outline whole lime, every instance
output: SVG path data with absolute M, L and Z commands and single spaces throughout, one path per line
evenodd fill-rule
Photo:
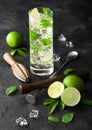
M 84 83 L 83 79 L 76 75 L 70 75 L 66 76 L 63 80 L 63 84 L 67 87 L 73 87 L 79 90 L 80 91 L 82 91 L 84 88 Z
M 13 48 L 16 48 L 22 46 L 22 45 L 24 41 L 23 36 L 20 32 L 16 31 L 12 31 L 8 33 L 6 37 L 6 41 L 9 46 Z

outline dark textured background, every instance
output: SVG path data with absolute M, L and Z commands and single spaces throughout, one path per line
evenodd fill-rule
M 89 71 L 91 76 L 92 76 L 92 12 L 92 4 L 91 0 L 42 0 L 44 1 L 38 0 L 0 0 L 0 130 L 26 130 L 24 129 L 31 130 L 85 130 L 92 130 L 92 107 L 84 105 L 79 104 L 78 106 L 71 108 L 66 108 L 64 112 L 60 113 L 57 111 L 53 114 L 60 117 L 65 113 L 69 111 L 74 112 L 75 116 L 75 117 L 74 121 L 70 124 L 66 125 L 62 123 L 53 123 L 48 121 L 47 119 L 48 115 L 47 108 L 46 106 L 43 106 L 43 102 L 47 97 L 47 89 L 42 89 L 39 94 L 37 100 L 37 104 L 35 105 L 31 105 L 26 102 L 25 98 L 26 94 L 22 95 L 18 93 L 12 96 L 7 96 L 5 93 L 6 88 L 13 85 L 17 85 L 17 86 L 21 84 L 21 83 L 22 82 L 15 78 L 11 72 L 10 66 L 6 64 L 4 60 L 3 59 L 3 54 L 4 52 L 8 52 L 12 49 L 8 47 L 6 43 L 5 38 L 8 32 L 15 30 L 22 32 L 23 35 L 25 39 L 25 45 L 28 49 L 26 58 L 21 57 L 17 55 L 15 57 L 16 60 L 22 63 L 28 67 L 29 69 L 29 49 L 28 26 L 28 10 L 34 7 L 42 6 L 46 6 L 51 8 L 54 12 L 54 50 L 55 52 L 60 54 L 61 56 L 61 61 L 56 63 L 55 64 L 55 70 L 65 59 L 65 57 L 68 51 L 73 50 L 69 48 L 66 48 L 59 43 L 57 38 L 60 34 L 61 33 L 63 34 L 68 38 L 66 39 L 72 41 L 75 46 L 76 47 L 72 48 L 79 51 L 79 57 L 78 59 L 74 61 L 69 63 L 66 67 L 62 69 L 60 73 L 62 73 L 65 68 L 71 67 L 75 67 L 76 69 L 83 70 L 87 70 Z M 22 116 L 26 118 L 29 122 L 29 127 L 27 128 L 20 128 L 16 126 L 15 121 L 19 116 Z M 85 85 L 86 95 L 87 97 L 92 98 L 92 83 L 91 78 Z M 35 120 L 29 119 L 29 112 L 33 109 L 38 109 L 39 111 L 39 118 Z M 32 76 L 31 78 L 31 82 L 33 82 L 41 80 L 42 78 L 38 76 Z

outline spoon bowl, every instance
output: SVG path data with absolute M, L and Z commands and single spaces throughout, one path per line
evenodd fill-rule
M 67 60 L 70 61 L 76 59 L 78 56 L 78 52 L 76 51 L 72 51 L 70 52 L 69 52 L 67 56 Z

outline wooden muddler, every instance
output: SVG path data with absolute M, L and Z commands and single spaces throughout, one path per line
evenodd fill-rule
M 54 78 L 43 80 L 35 83 L 29 84 L 31 83 L 26 83 L 19 86 L 19 92 L 22 93 L 27 93 L 31 91 L 31 90 L 43 88 L 49 87 L 49 85 L 55 81 L 61 81 L 61 83 L 66 76 L 64 75 L 59 75 L 61 76 L 52 77 Z M 84 80 L 88 79 L 89 77 L 89 72 L 87 71 L 77 71 L 69 73 L 72 74 L 79 76 Z

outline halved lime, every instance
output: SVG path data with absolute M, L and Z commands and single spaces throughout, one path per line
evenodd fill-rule
M 67 106 L 71 106 L 71 107 L 76 105 L 80 102 L 81 96 L 81 95 L 79 91 L 80 90 L 75 89 L 77 88 L 70 87 L 68 88 L 66 88 L 62 94 L 61 97 L 62 102 Z
M 54 82 L 49 86 L 48 91 L 48 95 L 52 98 L 56 98 L 60 97 L 64 90 L 64 86 L 63 83 L 60 82 L 60 81 L 56 81 Z

